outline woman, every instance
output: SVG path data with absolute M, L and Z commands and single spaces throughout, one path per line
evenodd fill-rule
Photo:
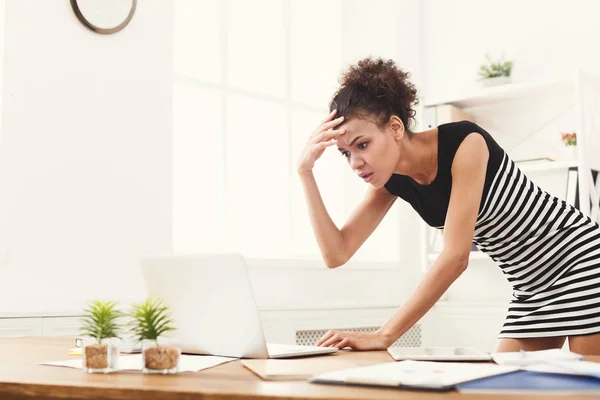
M 330 104 L 331 113 L 311 136 L 298 163 L 298 171 L 304 188 L 311 221 L 324 261 L 329 268 L 335 268 L 347 262 L 378 225 L 397 198 L 402 196 L 430 226 L 444 229 L 444 249 L 410 297 L 376 333 L 330 331 L 319 340 L 318 345 L 367 350 L 387 348 L 423 316 L 467 267 L 472 242 L 497 262 L 514 288 L 514 293 L 503 328 L 499 334 L 496 351 L 536 350 L 562 347 L 568 337 L 570 350 L 583 354 L 600 354 L 600 227 L 580 211 L 541 189 L 524 176 L 504 151 L 484 129 L 468 121 L 447 124 L 419 133 L 410 130 L 410 123 L 415 114 L 416 90 L 393 61 L 367 58 L 352 66 L 342 76 L 341 85 Z M 366 197 L 340 230 L 336 227 L 325 208 L 312 172 L 314 164 L 326 147 L 336 146 L 359 177 L 370 184 Z

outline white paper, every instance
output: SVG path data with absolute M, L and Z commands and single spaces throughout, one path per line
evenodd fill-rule
M 179 372 L 197 372 L 201 370 L 213 367 L 227 362 L 237 360 L 235 358 L 212 356 L 188 355 L 181 355 Z M 140 355 L 122 356 L 119 359 L 118 370 L 124 371 L 129 370 L 142 370 L 142 355 Z M 82 369 L 82 358 L 76 358 L 78 359 L 44 362 L 38 364 L 45 365 Z
M 558 349 L 549 349 L 551 350 L 529 351 L 513 352 L 493 353 L 492 356 L 493 360 L 498 364 L 503 365 L 517 365 L 522 366 L 546 363 L 558 361 L 571 361 L 580 360 L 584 357 L 578 354 L 564 350 Z
M 527 370 L 539 372 L 574 375 L 589 376 L 600 378 L 600 363 L 585 361 L 557 361 L 548 363 L 531 365 L 523 368 Z
M 433 388 L 441 388 L 476 379 L 515 371 L 519 367 L 509 366 L 501 366 L 494 364 L 455 363 L 406 360 L 398 362 L 387 363 L 369 366 L 352 368 L 318 375 L 312 378 L 311 381 L 332 382 L 376 385 L 387 386 L 397 386 L 401 385 L 410 387 Z

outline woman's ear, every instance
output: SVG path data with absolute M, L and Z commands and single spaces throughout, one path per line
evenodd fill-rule
M 393 135 L 396 140 L 399 140 L 403 138 L 405 133 L 405 128 L 403 123 L 402 120 L 395 115 L 390 116 L 389 125 Z

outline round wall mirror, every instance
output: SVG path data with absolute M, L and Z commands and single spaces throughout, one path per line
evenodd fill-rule
M 117 32 L 124 28 L 132 18 L 136 8 L 137 0 L 70 0 L 72 8 L 76 16 L 86 27 L 95 32 L 103 34 L 109 34 Z

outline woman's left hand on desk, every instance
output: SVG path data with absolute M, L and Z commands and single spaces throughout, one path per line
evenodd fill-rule
M 384 350 L 389 347 L 388 340 L 379 332 L 368 333 L 360 332 L 330 330 L 317 342 L 317 346 L 328 347 L 336 347 L 340 349 L 346 347 L 350 347 L 355 350 Z

